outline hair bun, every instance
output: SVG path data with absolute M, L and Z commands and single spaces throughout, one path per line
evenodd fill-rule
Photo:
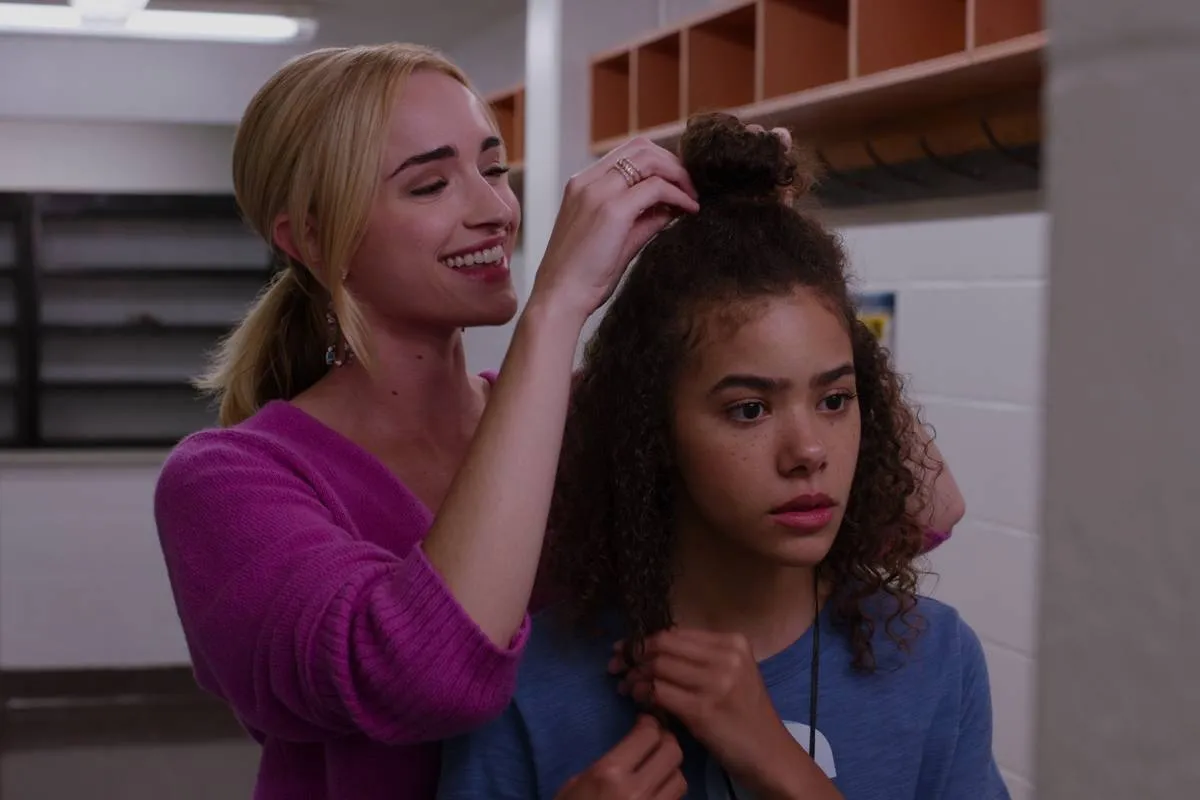
M 783 188 L 792 187 L 793 201 L 808 193 L 816 179 L 810 164 L 801 158 L 794 146 L 789 148 L 779 136 L 771 132 L 749 130 L 738 118 L 726 113 L 714 112 L 695 116 L 690 119 L 679 143 L 679 155 L 697 191 L 701 204 L 730 199 L 751 200 L 780 200 Z

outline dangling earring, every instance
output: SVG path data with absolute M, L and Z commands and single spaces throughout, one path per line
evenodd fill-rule
M 325 364 L 329 367 L 339 367 L 350 361 L 353 357 L 353 352 L 349 345 L 344 339 L 331 301 L 326 312 L 326 320 L 329 331 L 330 343 L 327 347 L 325 354 Z

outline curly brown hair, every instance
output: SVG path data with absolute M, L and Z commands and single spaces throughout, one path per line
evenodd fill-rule
M 690 351 L 702 343 L 707 318 L 746 309 L 748 301 L 791 294 L 802 286 L 818 293 L 844 320 L 851 336 L 862 424 L 860 451 L 845 517 L 832 548 L 819 567 L 822 580 L 829 583 L 832 617 L 851 637 L 855 667 L 869 672 L 877 667 L 871 641 L 879 620 L 901 648 L 918 627 L 907 615 L 914 608 L 918 574 L 913 564 L 922 547 L 922 529 L 907 505 L 922 484 L 915 473 L 925 461 L 902 383 L 874 335 L 857 317 L 848 284 L 844 253 L 837 238 L 809 215 L 779 200 L 784 188 L 804 194 L 815 180 L 797 151 L 772 134 L 750 131 L 728 114 L 708 114 L 691 119 L 680 143 L 680 155 L 698 191 L 701 211 L 678 219 L 645 246 L 588 343 L 571 401 L 553 506 L 546 575 L 573 624 L 597 621 L 605 612 L 618 612 L 632 659 L 647 636 L 673 625 L 669 602 L 676 481 L 669 421 L 673 387 Z

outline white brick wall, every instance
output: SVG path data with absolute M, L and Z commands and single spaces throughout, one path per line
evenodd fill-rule
M 1035 663 L 1043 355 L 1047 220 L 1037 196 L 1020 196 L 828 214 L 840 230 L 863 290 L 896 290 L 896 355 L 899 368 L 911 377 L 910 390 L 937 431 L 937 440 L 967 500 L 968 514 L 953 538 L 934 554 L 927 592 L 957 607 L 983 640 L 990 670 L 995 714 L 995 752 L 1016 800 L 1032 798 Z

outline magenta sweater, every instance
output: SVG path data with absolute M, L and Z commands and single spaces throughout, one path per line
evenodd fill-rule
M 528 633 L 528 618 L 507 649 L 497 648 L 460 607 L 417 546 L 429 528 L 432 513 L 374 457 L 287 402 L 273 402 L 240 426 L 197 433 L 182 441 L 167 459 L 155 496 L 155 517 L 177 605 L 199 684 L 224 699 L 263 748 L 256 800 L 362 800 L 434 797 L 439 765 L 439 740 L 474 728 L 502 712 L 513 692 L 518 661 Z

